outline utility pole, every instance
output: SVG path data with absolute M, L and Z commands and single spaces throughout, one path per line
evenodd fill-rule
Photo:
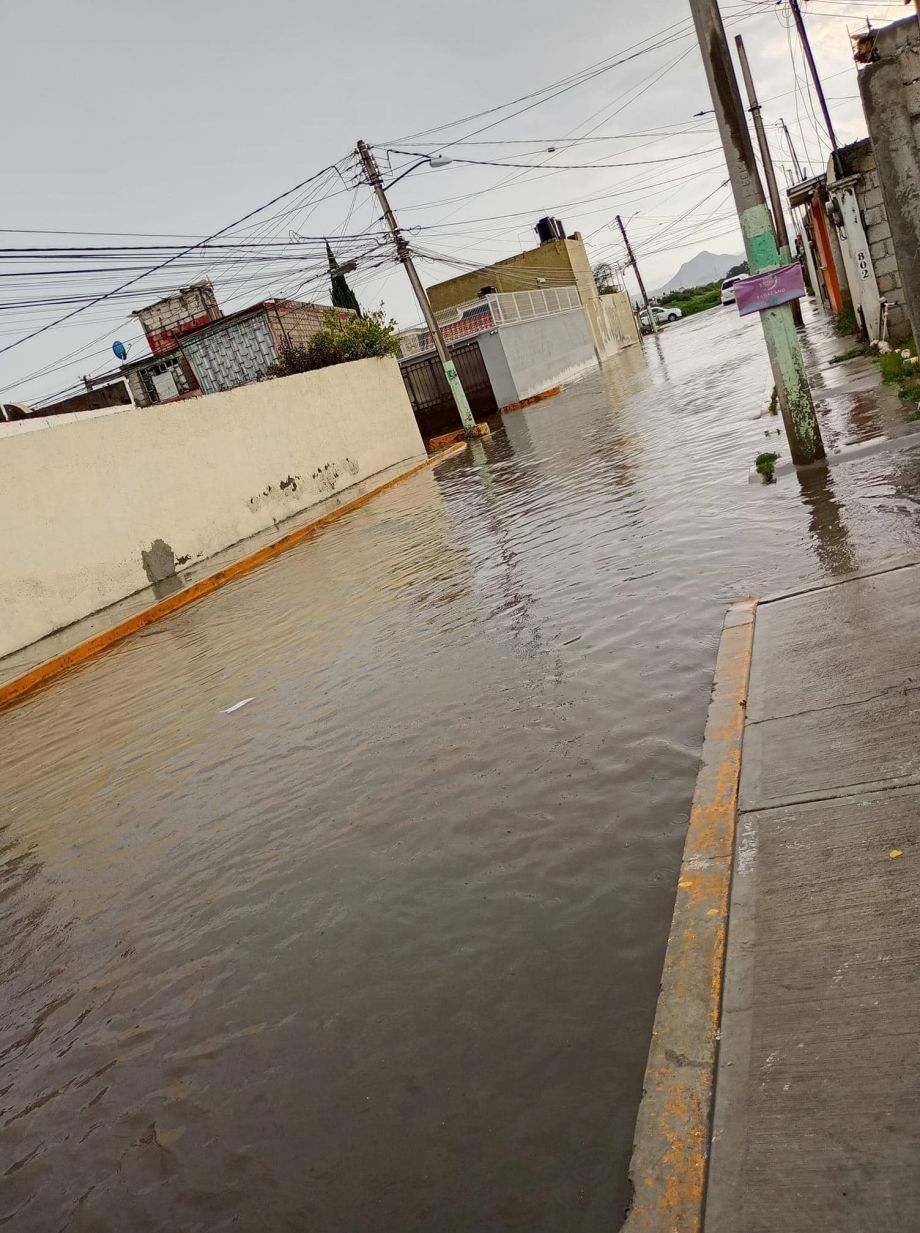
M 780 195 L 764 123 L 742 37 L 738 34 L 735 40 L 746 88 L 750 110 L 758 143 L 772 209 L 775 232 L 781 258 L 786 265 L 792 260 L 792 256 L 782 199 Z M 798 301 L 793 301 L 791 305 L 794 323 L 799 327 L 803 324 L 801 309 Z
M 793 164 L 797 178 L 797 182 L 801 183 L 805 178 L 803 169 L 800 163 L 787 126 L 784 120 L 781 117 L 780 122 L 786 141 Z
M 434 346 L 441 362 L 463 426 L 469 436 L 475 429 L 475 421 L 454 363 L 449 354 L 424 288 L 414 266 L 408 244 L 401 232 L 387 198 L 375 160 L 364 140 L 357 142 L 357 152 L 363 165 L 368 182 L 375 192 L 383 212 L 384 218 L 394 239 L 398 260 L 403 264 L 424 318 Z
M 689 0 L 720 133 L 751 275 L 779 269 L 781 262 L 771 218 L 758 173 L 753 146 L 717 0 Z M 790 307 L 786 304 L 759 313 L 793 463 L 800 465 L 823 459 L 825 452 Z
M 659 331 L 657 321 L 652 311 L 649 299 L 632 249 L 621 216 L 617 214 L 616 218 L 627 252 L 629 263 L 632 267 L 642 295 L 651 328 L 656 335 Z
M 789 0 L 790 6 L 802 46 L 823 114 L 825 125 L 832 147 L 832 153 L 837 179 L 843 178 L 843 171 L 838 149 L 838 145 L 822 85 L 820 80 L 798 0 Z
M 797 232 L 801 240 L 813 293 L 814 305 L 821 316 L 826 315 L 822 287 L 814 257 L 810 233 L 807 226 L 803 227 L 802 223 L 793 211 L 793 218 Z M 794 180 L 790 177 L 790 187 L 793 183 L 800 184 L 805 178 L 803 169 L 800 163 L 787 126 L 781 117 L 779 123 L 784 135 L 795 172 Z M 787 178 L 789 173 L 787 168 Z

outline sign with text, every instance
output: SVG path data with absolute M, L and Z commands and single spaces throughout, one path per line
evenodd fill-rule
M 790 302 L 805 295 L 805 288 L 801 266 L 797 261 L 778 269 L 744 279 L 736 283 L 734 289 L 739 315 L 747 315 Z

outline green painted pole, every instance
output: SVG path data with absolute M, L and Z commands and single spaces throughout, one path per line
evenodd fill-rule
M 727 164 L 751 274 L 763 273 L 780 267 L 782 263 L 770 212 L 758 174 L 753 145 L 717 0 L 689 0 Z M 790 304 L 760 312 L 762 326 L 792 460 L 797 465 L 806 465 L 826 457 Z
M 789 264 L 793 258 L 786 224 L 784 208 L 777 181 L 766 131 L 742 36 L 738 34 L 735 40 L 755 132 L 761 156 L 761 161 L 771 208 L 780 257 L 784 264 Z M 796 300 L 790 304 L 794 322 L 797 327 L 803 324 L 800 303 Z

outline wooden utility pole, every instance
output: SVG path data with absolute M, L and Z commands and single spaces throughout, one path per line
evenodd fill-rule
M 781 258 L 786 263 L 791 262 L 792 256 L 782 199 L 780 194 L 763 119 L 742 37 L 738 34 L 735 40 L 749 103 L 749 110 L 752 117 L 773 214 L 775 232 Z M 797 327 L 803 324 L 801 309 L 798 301 L 792 301 L 793 319 Z
M 387 198 L 375 160 L 364 140 L 357 142 L 357 152 L 365 171 L 368 182 L 375 192 L 383 212 L 384 218 L 394 239 L 398 259 L 404 267 L 421 310 L 435 349 L 441 362 L 464 429 L 469 435 L 475 430 L 475 421 L 454 363 L 448 351 L 425 290 L 414 266 L 408 244 L 401 232 Z
M 627 252 L 629 263 L 632 267 L 642 295 L 650 325 L 656 335 L 659 331 L 657 321 L 652 310 L 647 292 L 643 281 L 621 217 L 617 214 L 616 218 Z
M 720 133 L 751 274 L 766 273 L 782 265 L 770 213 L 761 184 L 753 146 L 717 0 L 689 0 Z M 800 465 L 823 459 L 825 452 L 790 307 L 786 304 L 759 313 L 793 463 Z
M 790 6 L 812 79 L 821 107 L 827 133 L 830 139 L 835 170 L 838 179 L 843 177 L 842 163 L 840 159 L 837 141 L 823 89 L 819 76 L 798 0 L 789 0 Z

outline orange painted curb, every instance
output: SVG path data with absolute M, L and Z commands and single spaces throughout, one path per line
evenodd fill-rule
M 539 402 L 555 396 L 562 392 L 564 386 L 560 384 L 547 390 L 520 401 L 502 407 L 500 412 L 505 413 L 517 411 Z
M 428 458 L 406 471 L 250 555 L 194 583 L 56 657 L 49 660 L 16 679 L 0 687 L 0 709 L 17 702 L 30 692 L 145 627 L 193 603 L 308 539 L 314 532 L 364 505 L 377 496 L 439 461 L 465 448 L 465 443 Z
M 689 822 L 633 1148 L 630 1173 L 634 1198 L 622 1233 L 701 1233 L 708 1162 L 725 959 L 728 907 L 732 873 L 742 746 L 756 604 L 750 599 L 734 606 L 726 617 L 721 638 L 698 778 Z

